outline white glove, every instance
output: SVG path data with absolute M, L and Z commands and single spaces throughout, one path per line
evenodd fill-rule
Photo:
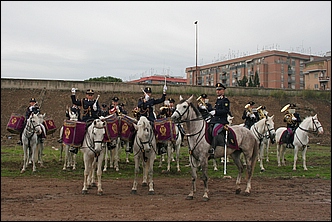
M 72 94 L 75 94 L 76 90 L 77 89 L 73 88 L 71 90 Z
M 253 114 L 250 115 L 251 118 L 255 118 L 255 115 Z
M 296 117 L 292 117 L 293 122 L 294 121 L 298 119 Z
M 201 104 L 199 107 L 201 108 L 199 109 L 205 109 L 206 110 L 207 109 L 206 106 L 205 106 Z
M 213 117 L 215 114 L 215 110 L 213 110 L 209 112 Z
M 247 112 L 246 115 L 248 117 L 250 117 L 251 113 L 249 112 Z
M 97 107 L 96 103 L 94 104 L 93 105 L 93 110 L 96 111 L 97 111 Z
M 163 94 L 165 94 L 167 90 L 167 86 L 165 85 L 164 84 L 163 90 Z
M 145 96 L 145 100 L 148 101 L 150 97 L 149 96 L 147 93 Z

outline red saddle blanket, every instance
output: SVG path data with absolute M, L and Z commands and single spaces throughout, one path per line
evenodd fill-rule
M 133 123 L 137 124 L 137 120 L 126 115 L 121 115 L 120 117 L 119 115 L 120 123 L 120 130 L 121 128 L 120 135 L 121 139 L 125 141 L 129 141 L 133 139 L 132 138 L 135 132 L 135 129 Z
M 49 135 L 55 132 L 57 128 L 55 125 L 54 120 L 51 118 L 46 118 L 48 119 L 44 119 L 43 125 L 45 126 L 46 130 L 46 134 Z
M 176 132 L 175 125 L 171 120 L 171 118 L 163 118 L 159 119 L 156 119 L 154 122 L 154 129 L 157 142 L 168 141 L 175 141 L 176 139 Z
M 25 118 L 25 117 L 19 114 L 13 113 L 12 113 L 7 125 L 6 129 L 11 133 L 18 134 L 20 134 L 23 129 Z
M 84 139 L 84 137 L 86 129 L 86 123 L 84 122 L 69 120 L 64 120 L 63 129 L 63 135 L 62 139 L 64 144 L 75 147 L 77 147 L 81 146 Z
M 115 139 L 118 138 L 119 134 L 120 124 L 118 116 L 116 114 L 112 114 L 105 119 L 106 123 L 106 132 L 104 136 L 104 142 L 110 142 L 110 141 Z

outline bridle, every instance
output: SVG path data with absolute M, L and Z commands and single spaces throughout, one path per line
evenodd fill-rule
M 272 138 L 271 131 L 272 131 L 276 130 L 272 127 L 273 128 L 270 128 L 270 124 L 267 123 L 267 119 L 269 117 L 265 117 L 266 119 L 264 122 L 264 127 L 268 128 L 267 129 L 268 135 L 270 136 L 268 136 L 270 139 L 272 143 L 274 143 L 274 139 Z M 255 136 L 259 139 L 260 143 L 266 135 L 265 136 L 266 132 L 263 134 L 258 131 L 257 126 L 256 128 L 257 123 L 256 123 L 252 126 L 254 126 L 254 132 Z
M 93 135 L 91 138 L 90 132 L 89 134 L 89 130 L 86 134 L 86 138 L 87 138 L 86 142 L 87 146 L 95 155 L 95 157 L 99 158 L 97 157 L 99 156 L 101 151 L 99 151 L 99 152 L 95 150 L 95 144 L 101 143 L 99 144 L 103 143 L 103 140 L 96 140 L 95 142 Z M 101 127 L 97 126 L 93 126 L 92 131 L 91 135 L 92 134 L 95 135 L 94 129 L 95 131 L 95 129 L 99 130 L 103 130 L 101 129 L 105 130 L 105 127 L 103 126 Z M 102 146 L 101 146 L 102 148 L 104 147 Z M 98 159 L 97 160 L 98 162 Z
M 141 138 L 135 137 L 135 141 L 139 148 L 139 150 L 134 156 L 138 155 L 141 152 L 143 154 L 143 158 L 144 162 L 146 162 L 148 158 L 145 155 L 144 145 L 147 144 L 151 147 L 152 147 L 152 142 L 154 137 L 153 130 L 152 131 L 151 127 L 145 127 L 148 129 L 150 137 L 149 135 L 149 137 L 147 141 L 142 141 Z M 156 153 L 156 150 L 153 151 Z
M 314 127 L 313 126 L 313 130 L 305 129 L 300 126 L 298 128 L 306 132 L 311 133 L 318 134 L 319 128 L 323 127 L 321 126 L 323 125 L 317 126 L 315 119 L 312 117 L 312 123 Z
M 35 125 L 34 124 L 32 119 L 30 118 L 29 117 L 27 124 L 25 128 L 25 135 L 28 139 L 30 141 L 33 135 L 33 134 L 37 132 L 36 128 L 39 127 L 40 127 L 40 123 L 39 123 Z M 41 131 L 41 130 L 42 129 L 38 130 Z
M 176 121 L 176 122 L 178 125 L 181 132 L 182 133 L 188 137 L 190 137 L 198 135 L 196 142 L 196 146 L 191 149 L 191 147 L 188 140 L 188 142 L 189 154 L 193 156 L 193 152 L 198 145 L 201 140 L 205 137 L 205 131 L 203 130 L 206 122 L 205 121 L 202 117 L 203 116 L 198 116 L 198 117 L 193 119 L 189 119 L 189 109 L 190 105 L 192 107 L 193 105 L 187 101 L 183 101 L 186 102 L 188 105 L 185 110 L 182 114 L 176 109 L 175 111 L 179 116 L 180 121 Z M 186 134 L 183 128 L 180 124 L 186 122 L 190 122 L 192 121 L 204 121 L 201 128 L 196 132 L 191 134 Z M 182 118 L 187 112 L 186 120 L 181 120 Z M 197 159 L 195 156 L 194 158 L 197 160 Z

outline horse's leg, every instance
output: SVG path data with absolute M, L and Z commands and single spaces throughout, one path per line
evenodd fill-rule
M 299 147 L 296 145 L 294 148 L 294 160 L 293 167 L 293 171 L 296 171 L 296 164 L 298 157 L 298 153 Z
M 74 153 L 71 154 L 72 158 L 72 169 L 75 170 L 76 170 L 76 158 L 77 154 L 72 154 Z
M 33 172 L 36 172 L 37 171 L 36 167 L 36 163 L 38 159 L 38 150 L 37 143 L 33 144 L 35 145 L 31 145 L 32 151 L 32 162 L 33 166 L 32 169 L 33 167 Z
M 203 199 L 204 201 L 208 201 L 209 200 L 208 193 L 209 192 L 208 185 L 208 176 L 207 172 L 208 168 L 208 158 L 206 155 L 205 157 L 201 157 L 200 161 L 201 165 L 202 174 L 201 179 L 203 180 L 204 186 L 204 190 Z
M 63 151 L 64 147 L 63 149 L 64 144 L 62 142 L 60 145 L 60 154 L 59 161 L 61 162 L 63 159 L 62 155 Z
M 24 154 L 23 161 L 23 166 L 21 170 L 21 173 L 24 173 L 26 170 L 27 165 L 29 156 L 28 154 L 28 150 L 26 145 L 27 144 L 23 143 L 23 150 Z
M 266 149 L 266 162 L 269 162 L 269 147 L 270 143 L 269 139 L 265 139 L 266 141 L 265 145 L 266 147 L 265 151 Z
M 179 138 L 178 141 L 175 146 L 176 150 L 176 157 L 177 171 L 179 172 L 181 171 L 180 166 L 180 158 L 179 160 L 180 156 L 181 140 L 181 138 Z
M 216 160 L 214 159 L 212 159 L 213 163 L 213 167 L 214 171 L 218 171 L 217 164 Z
M 37 146 L 39 146 L 38 153 L 38 162 L 40 165 L 40 167 L 44 167 L 42 158 L 43 154 L 43 151 L 44 147 L 43 143 L 39 142 L 38 141 Z
M 88 193 L 88 176 L 90 172 L 91 168 L 91 161 L 89 159 L 88 154 L 84 153 L 83 155 L 84 165 L 85 166 L 84 173 L 84 178 L 83 183 L 82 194 L 84 194 Z
M 97 186 L 95 178 L 95 176 L 97 168 L 97 161 L 96 163 L 97 158 L 95 157 L 92 163 L 92 167 L 89 175 L 88 180 L 89 181 L 91 182 L 89 183 L 90 182 L 87 183 L 91 185 L 90 186 L 90 188 L 95 187 Z
M 104 152 L 105 150 L 104 148 L 101 152 L 99 157 L 98 158 L 97 167 L 97 171 L 98 187 L 97 185 L 98 189 L 97 194 L 100 195 L 104 194 L 103 193 L 101 181 L 102 171 L 102 164 L 104 156 Z
M 120 157 L 119 159 L 121 148 L 121 142 L 120 138 L 118 138 L 116 144 L 115 150 L 114 161 L 114 167 L 116 171 L 119 171 L 119 165 Z
M 286 148 L 286 144 L 283 144 L 279 147 L 281 147 L 281 160 L 282 166 L 286 166 L 285 158 Z
M 148 172 L 149 182 L 149 190 L 148 194 L 150 195 L 154 195 L 155 194 L 154 191 L 153 176 L 153 170 L 154 158 L 149 158 L 148 163 L 146 165 L 146 170 L 144 171 Z
M 306 147 L 304 147 L 302 152 L 303 166 L 304 170 L 307 171 L 308 170 L 306 164 L 306 157 L 307 145 L 304 146 Z
M 148 168 L 147 170 L 148 166 L 147 162 L 143 161 L 142 162 L 143 178 L 142 182 L 142 186 L 145 187 L 147 186 L 147 182 Z
M 278 167 L 282 166 L 281 165 L 281 160 L 280 162 L 281 156 L 281 145 L 279 145 L 278 141 L 276 145 L 277 149 L 277 159 Z
M 197 166 L 199 165 L 198 161 L 194 159 L 195 158 L 190 155 L 189 156 L 189 164 L 191 168 L 192 183 L 191 190 L 187 197 L 186 196 L 186 200 L 192 200 L 195 192 L 196 192 L 196 188 L 197 172 Z
M 136 194 L 137 192 L 137 178 L 139 171 L 139 158 L 138 156 L 134 156 L 135 167 L 134 170 L 134 179 L 133 186 L 131 192 L 132 194 Z
M 126 163 L 129 163 L 129 155 L 131 153 L 126 151 Z M 126 144 L 126 150 L 128 149 L 129 145 L 129 141 L 127 141 Z
M 167 144 L 167 156 L 168 154 L 167 161 L 167 171 L 170 172 L 171 162 L 173 154 L 172 152 L 173 146 L 173 142 L 169 141 Z
M 69 151 L 68 152 L 69 148 L 69 145 L 65 145 L 64 148 L 65 156 L 64 160 L 63 169 L 61 170 L 66 170 L 67 169 L 68 161 L 68 157 L 69 153 L 68 155 Z
M 240 186 L 241 182 L 241 178 L 243 171 L 243 164 L 241 159 L 243 159 L 242 155 L 243 156 L 246 157 L 243 153 L 239 151 L 236 151 L 231 154 L 231 155 L 234 161 L 234 162 L 238 169 L 238 173 L 236 181 L 236 194 L 239 194 L 241 192 L 241 188 Z M 248 165 L 248 164 L 246 161 L 246 165 Z M 247 159 L 245 160 L 247 161 Z
M 107 171 L 107 166 L 108 158 L 108 154 L 112 151 L 108 150 L 107 144 L 106 146 L 106 142 L 105 144 L 105 149 L 104 147 L 105 151 L 104 162 L 104 166 L 103 170 L 104 172 Z M 111 157 L 111 154 L 110 155 Z
M 259 156 L 260 162 L 259 160 L 260 164 L 260 171 L 263 172 L 265 171 L 265 169 L 263 165 L 264 155 L 264 146 L 263 141 L 259 143 Z M 248 163 L 247 164 L 248 166 Z

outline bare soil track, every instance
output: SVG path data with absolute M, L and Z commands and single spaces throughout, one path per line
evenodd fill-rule
M 71 181 L 51 179 L 29 178 L 11 178 L 1 177 L 1 221 L 13 220 L 18 221 L 99 221 L 168 221 L 172 220 L 189 221 L 199 221 L 222 220 L 231 221 L 235 220 L 242 221 L 292 221 L 331 221 L 331 181 L 319 179 L 292 178 L 288 179 L 267 179 L 255 178 L 252 182 L 252 191 L 250 196 L 245 196 L 243 191 L 239 194 L 235 194 L 235 178 L 229 179 L 213 179 L 209 180 L 210 200 L 206 202 L 203 201 L 203 184 L 200 179 L 197 184 L 197 191 L 193 200 L 185 200 L 190 188 L 191 178 L 158 178 L 154 179 L 155 187 L 155 195 L 148 195 L 148 188 L 140 186 L 136 195 L 130 193 L 133 180 L 124 179 L 116 180 L 103 180 L 104 195 L 98 197 L 96 188 L 90 189 L 88 194 L 81 195 L 82 181 L 76 180 Z M 242 191 L 245 187 L 244 179 L 242 180 Z

